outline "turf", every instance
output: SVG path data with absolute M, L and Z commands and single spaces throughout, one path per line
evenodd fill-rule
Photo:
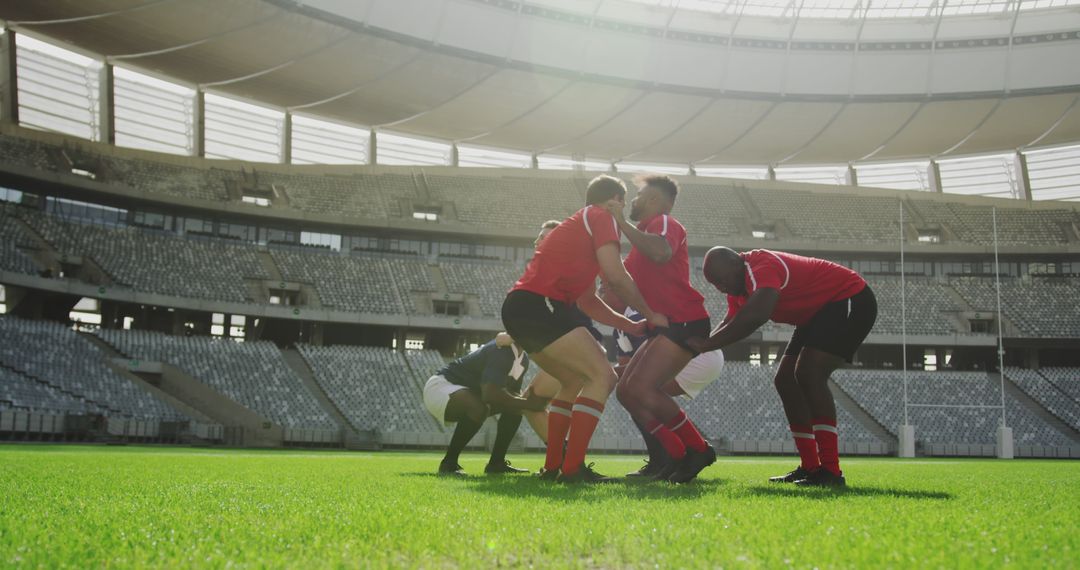
M 439 455 L 427 453 L 361 453 L 0 445 L 0 567 L 433 567 L 522 566 L 545 567 L 892 567 L 897 568 L 1078 567 L 1080 558 L 1080 461 L 1042 461 L 849 459 L 845 464 L 849 490 L 800 489 L 765 483 L 765 478 L 793 467 L 792 458 L 723 458 L 692 485 L 634 484 L 566 488 L 522 476 L 484 477 L 484 455 L 466 455 L 461 462 L 473 476 L 459 480 L 433 476 Z M 608 474 L 624 473 L 640 465 L 636 457 L 599 456 L 595 468 Z M 512 457 L 515 464 L 536 468 L 542 459 L 537 454 Z

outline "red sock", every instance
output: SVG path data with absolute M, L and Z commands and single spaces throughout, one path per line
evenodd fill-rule
M 680 437 L 660 422 L 655 420 L 650 420 L 646 425 L 646 429 L 659 440 L 667 453 L 672 459 L 679 460 L 685 457 L 686 447 Z
M 818 417 L 812 419 L 814 436 L 817 444 L 821 466 L 830 471 L 836 475 L 841 475 L 842 472 L 839 466 L 838 447 L 838 438 L 837 423 L 835 418 Z
M 793 424 L 788 427 L 792 433 L 796 447 L 800 456 L 801 462 L 801 467 L 805 470 L 812 471 L 820 467 L 820 463 L 818 453 L 818 446 L 811 424 Z
M 564 443 L 571 424 L 571 403 L 563 400 L 552 400 L 549 408 L 548 417 L 547 451 L 544 468 L 547 471 L 553 471 L 562 466 Z
M 567 445 L 566 455 L 563 462 L 562 472 L 567 475 L 571 475 L 577 472 L 584 462 L 587 448 L 604 409 L 604 404 L 586 397 L 580 397 L 575 400 L 573 408 L 569 438 Z
M 686 448 L 690 449 L 696 452 L 704 452 L 708 445 L 694 424 L 689 420 L 684 411 L 680 409 L 678 414 L 664 425 L 676 434 L 684 444 Z

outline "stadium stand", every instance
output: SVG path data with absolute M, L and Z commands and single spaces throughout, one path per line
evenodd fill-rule
M 443 169 L 405 169 L 401 172 L 326 172 L 304 166 L 283 174 L 275 169 L 260 170 L 254 175 L 260 186 L 282 188 L 288 200 L 273 206 L 315 214 L 377 219 L 408 217 L 415 203 L 444 205 L 444 212 L 453 211 L 457 222 L 488 228 L 517 228 L 538 226 L 544 219 L 562 219 L 582 207 L 585 178 L 570 175 L 564 178 L 462 173 L 447 174 Z M 745 233 L 754 222 L 784 222 L 793 234 L 790 239 L 835 243 L 896 243 L 898 198 L 867 195 L 855 196 L 779 188 L 742 193 L 728 182 L 680 177 L 683 192 L 674 214 L 686 225 L 693 239 L 717 239 Z M 80 140 L 72 146 L 47 143 L 11 135 L 0 135 L 0 160 L 13 165 L 51 172 L 69 172 L 72 164 L 91 165 L 98 181 L 137 189 L 153 195 L 216 202 L 231 200 L 228 186 L 246 179 L 242 168 L 207 162 L 205 167 L 190 159 L 163 161 L 97 152 L 95 144 Z M 1070 244 L 1068 227 L 1080 223 L 1077 212 L 1067 209 L 1032 209 L 1019 205 L 998 207 L 999 243 L 1006 246 L 1042 246 Z M 906 199 L 906 219 L 944 228 L 955 242 L 983 245 L 993 241 L 989 207 L 957 201 Z M 742 230 L 737 222 L 741 219 L 748 223 Z
M 582 193 L 571 179 L 539 179 L 526 177 L 456 176 L 427 173 L 425 179 L 433 199 L 442 202 L 452 202 L 455 206 L 458 220 L 465 223 L 489 226 L 516 228 L 539 228 L 540 224 L 549 219 L 563 220 L 585 205 Z M 583 188 L 586 180 L 578 180 L 576 184 Z M 538 201 L 536 196 L 544 196 L 544 200 Z
M 390 314 L 401 313 L 405 310 L 397 293 L 393 278 L 386 264 L 380 258 L 360 255 L 351 255 L 317 251 L 297 251 L 287 248 L 270 248 L 270 253 L 285 280 L 311 284 L 318 292 L 322 306 L 349 311 Z
M 239 178 L 238 172 L 214 168 L 203 168 L 144 160 L 109 157 L 101 160 L 102 172 L 100 177 L 101 181 L 127 186 L 149 193 L 180 198 L 223 202 L 228 200 L 226 180 Z
M 60 171 L 60 162 L 55 156 L 59 151 L 61 147 L 24 138 L 0 134 L 0 159 L 5 163 L 50 172 Z
M 419 311 L 410 297 L 413 292 L 429 293 L 437 290 L 427 270 L 427 263 L 419 259 L 400 256 L 377 256 L 355 252 L 344 253 L 285 247 L 272 247 L 269 252 L 286 280 L 309 284 L 318 291 L 322 306 L 349 311 L 388 314 L 413 314 Z
M 1075 401 L 1080 404 L 1080 368 L 1052 367 L 1040 368 L 1040 373 L 1052 383 L 1056 387 Z
M 177 420 L 187 419 L 183 414 L 118 374 L 105 364 L 105 355 L 89 341 L 71 329 L 57 323 L 23 319 L 6 314 L 0 321 L 0 364 L 11 370 L 52 390 L 37 391 L 43 398 L 56 391 L 68 397 L 43 400 L 42 403 L 58 401 L 71 405 L 70 398 L 84 401 L 88 411 L 98 408 L 112 416 L 148 419 Z
M 720 239 L 738 234 L 739 230 L 736 220 L 751 218 L 735 188 L 726 185 L 702 183 L 697 181 L 689 182 L 680 180 L 680 191 L 672 215 L 684 225 L 688 234 L 695 237 Z
M 915 277 L 906 279 L 903 287 L 906 291 L 907 301 L 906 328 L 908 334 L 944 335 L 955 334 L 956 330 L 946 313 L 958 313 L 963 309 L 955 303 L 948 289 L 948 285 L 930 278 Z M 900 334 L 902 330 L 902 285 L 899 277 L 865 276 L 875 294 L 879 308 L 878 317 L 873 330 L 879 333 Z
M 895 198 L 861 196 L 855 199 L 850 196 L 794 191 L 776 192 L 769 190 L 752 193 L 753 200 L 767 220 L 783 220 L 795 235 L 806 240 L 843 243 L 889 243 L 898 241 L 899 201 Z
M 181 337 L 146 331 L 98 330 L 97 336 L 129 357 L 172 364 L 236 402 L 260 414 L 282 427 L 325 429 L 337 429 L 336 425 L 286 364 L 279 350 L 271 343 L 262 341 L 238 343 L 231 340 L 202 337 Z
M 311 368 L 317 381 L 355 428 L 383 433 L 392 432 L 439 432 L 440 428 L 422 405 L 422 387 L 410 373 L 402 354 L 386 348 L 346 346 L 314 346 L 301 344 L 297 347 Z
M 264 170 L 258 172 L 258 178 L 261 183 L 283 188 L 289 199 L 290 206 L 296 209 L 317 214 L 340 215 L 370 219 L 385 219 L 389 217 L 401 217 L 409 213 L 402 211 L 401 200 L 412 203 L 420 198 L 412 176 L 393 174 L 371 175 L 364 174 L 342 175 L 316 175 L 296 173 L 282 173 Z
M 25 376 L 5 366 L 0 368 L 0 409 L 20 409 L 33 412 L 56 412 L 76 414 L 85 414 L 89 413 L 104 414 L 105 410 L 91 403 L 64 392 L 52 386 Z
M 1011 380 L 1024 392 L 1057 417 L 1076 429 L 1080 429 L 1080 405 L 1037 371 L 1012 367 L 1006 367 L 1006 377 Z
M 1001 282 L 1002 313 L 1019 329 L 1023 336 L 1038 338 L 1080 338 L 1080 305 L 1072 301 L 1080 297 L 1080 280 L 1075 278 L 1049 277 L 1003 278 Z M 968 302 L 976 311 L 997 312 L 997 295 L 995 281 L 991 278 L 984 278 L 962 276 L 950 278 L 950 283 Z
M 909 420 L 916 430 L 916 440 L 928 444 L 993 444 L 1001 416 L 1000 409 L 974 408 L 909 408 Z M 908 391 L 910 404 L 996 406 L 1001 403 L 1000 388 L 987 374 L 979 372 L 932 372 L 911 371 L 909 375 Z M 841 388 L 851 396 L 889 432 L 896 434 L 903 421 L 903 387 L 900 371 L 865 370 L 848 369 L 835 372 L 833 378 Z M 1005 395 L 1006 420 L 1014 433 L 1014 441 L 1019 445 L 1071 446 L 1071 440 L 1046 423 L 1010 396 Z
M 230 243 L 225 240 L 184 238 L 162 232 L 133 228 L 114 228 L 64 221 L 60 218 L 23 208 L 18 210 L 18 216 L 25 221 L 41 236 L 64 255 L 90 257 L 117 283 L 137 290 L 168 295 L 238 302 L 252 302 L 242 278 L 265 279 L 269 277 L 258 261 L 253 247 Z
M 408 367 L 417 383 L 417 385 L 422 387 L 428 379 L 444 366 L 446 362 L 438 351 L 432 350 L 408 350 L 403 353 Z M 535 368 L 534 365 L 529 368 Z
M 0 268 L 9 271 L 27 274 L 37 274 L 37 269 L 33 261 L 18 248 L 22 247 L 35 248 L 34 244 L 25 233 L 23 228 L 15 217 L 15 208 L 4 205 L 0 209 Z
M 441 259 L 439 264 L 450 293 L 476 294 L 482 315 L 486 317 L 500 317 L 501 307 L 508 290 L 522 274 L 522 268 L 514 263 L 490 261 L 470 261 L 454 259 Z

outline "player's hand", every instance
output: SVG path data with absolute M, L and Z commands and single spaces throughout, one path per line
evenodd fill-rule
M 708 340 L 698 337 L 693 337 L 686 340 L 688 346 L 696 352 L 700 354 L 701 353 L 708 352 Z
M 624 202 L 613 198 L 604 203 L 603 208 L 611 213 L 615 218 L 617 222 L 621 224 L 625 223 L 625 218 L 623 210 L 625 205 Z
M 526 395 L 526 401 L 525 408 L 530 411 L 541 412 L 545 410 L 549 403 L 549 399 L 537 395 L 530 390 L 527 390 Z
M 495 338 L 496 346 L 500 348 L 508 347 L 512 345 L 513 341 L 512 337 L 508 333 L 504 332 L 498 332 Z
M 668 328 L 670 324 L 666 316 L 655 312 L 646 317 L 649 329 L 664 328 Z
M 632 324 L 628 327 L 621 329 L 625 334 L 632 336 L 642 337 L 647 335 L 648 329 L 647 321 L 643 320 L 631 321 Z

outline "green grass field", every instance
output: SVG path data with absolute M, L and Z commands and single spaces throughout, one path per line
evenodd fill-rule
M 479 566 L 588 567 L 892 567 L 897 568 L 1080 567 L 1080 461 L 1042 461 L 850 459 L 844 464 L 850 487 L 845 492 L 767 484 L 765 478 L 795 466 L 793 458 L 722 458 L 693 485 L 627 484 L 569 488 L 541 482 L 529 476 L 484 477 L 481 473 L 486 456 L 468 453 L 461 462 L 474 476 L 461 480 L 433 476 L 440 455 L 429 453 L 363 453 L 0 445 L 0 567 L 475 567 Z M 639 458 L 598 455 L 596 469 L 619 475 L 639 467 Z M 513 456 L 516 465 L 535 468 L 543 461 L 539 455 Z

